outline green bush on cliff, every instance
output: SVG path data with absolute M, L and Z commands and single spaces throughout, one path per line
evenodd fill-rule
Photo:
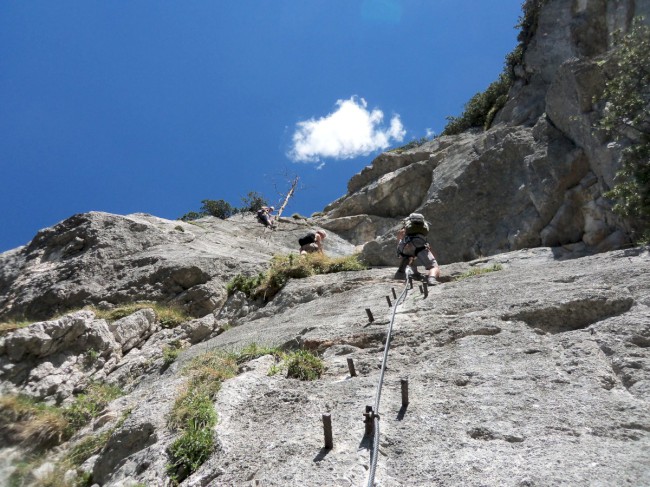
M 307 350 L 298 350 L 287 354 L 284 358 L 284 363 L 286 364 L 287 372 L 287 377 L 294 378 L 306 381 L 314 380 L 321 377 L 325 369 L 322 359 Z
M 518 37 L 519 44 L 512 52 L 507 55 L 504 64 L 504 69 L 497 80 L 491 83 L 485 91 L 477 93 L 465 104 L 463 113 L 459 117 L 447 116 L 448 122 L 440 135 L 455 135 L 472 128 L 481 128 L 485 130 L 489 129 L 497 113 L 506 103 L 508 93 L 515 80 L 514 67 L 522 63 L 526 47 L 536 32 L 541 9 L 549 0 L 526 0 L 522 6 L 522 14 L 516 27 L 521 28 Z
M 195 358 L 182 371 L 188 378 L 187 386 L 178 394 L 168 420 L 168 427 L 181 433 L 168 449 L 169 462 L 167 466 L 167 472 L 173 484 L 178 484 L 199 468 L 212 454 L 215 447 L 214 428 L 218 419 L 213 404 L 213 400 L 224 381 L 237 375 L 240 364 L 267 354 L 280 355 L 279 350 L 258 345 L 253 343 L 239 351 L 231 353 L 218 350 L 207 352 Z
M 360 261 L 357 255 L 333 258 L 317 253 L 303 255 L 290 254 L 286 255 L 277 255 L 272 258 L 270 267 L 265 273 L 261 273 L 256 276 L 248 277 L 241 275 L 236 275 L 226 286 L 229 295 L 239 290 L 252 299 L 261 298 L 268 301 L 284 287 L 290 278 L 303 278 L 319 274 L 324 274 L 347 271 L 355 271 L 364 270 L 368 267 Z
M 399 154 L 407 150 L 418 147 L 422 145 L 432 139 L 423 136 L 422 138 L 416 139 L 415 138 L 406 144 L 402 146 L 390 150 L 387 152 L 391 152 Z
M 448 122 L 441 135 L 451 135 L 461 133 L 471 128 L 478 127 L 488 129 L 490 126 L 496 113 L 506 104 L 508 91 L 512 85 L 512 77 L 507 71 L 503 71 L 496 82 L 491 83 L 485 91 L 476 94 L 465 104 L 463 114 L 458 117 L 447 117 Z
M 199 211 L 190 211 L 179 218 L 180 220 L 188 222 L 207 216 L 214 216 L 221 219 L 226 219 L 236 214 L 246 212 L 255 212 L 264 206 L 268 206 L 267 199 L 262 195 L 252 190 L 245 196 L 241 198 L 242 206 L 238 207 L 232 205 L 228 202 L 222 199 L 216 200 L 205 199 L 201 201 L 202 205 Z
M 615 66 L 613 77 L 607 81 L 601 100 L 605 102 L 605 112 L 599 125 L 616 140 L 623 140 L 631 144 L 622 151 L 621 169 L 617 173 L 614 187 L 605 195 L 615 200 L 614 211 L 633 222 L 633 238 L 640 242 L 650 241 L 650 113 L 648 109 L 650 102 L 650 28 L 642 23 L 641 19 L 635 19 L 629 32 L 625 35 L 618 34 L 615 39 L 617 46 L 613 59 Z

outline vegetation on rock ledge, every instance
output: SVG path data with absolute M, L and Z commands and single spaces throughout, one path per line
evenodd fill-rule
M 178 219 L 185 221 L 190 221 L 198 219 L 205 216 L 214 216 L 221 219 L 225 219 L 238 213 L 251 212 L 255 212 L 264 206 L 268 205 L 266 198 L 256 192 L 252 191 L 245 196 L 241 198 L 242 202 L 242 207 L 235 207 L 223 199 L 215 200 L 206 199 L 201 201 L 202 205 L 199 212 L 192 211 L 187 213 Z
M 45 461 L 44 452 L 68 440 L 78 431 L 101 413 L 110 402 L 123 394 L 117 387 L 96 383 L 92 383 L 83 394 L 78 395 L 69 407 L 51 406 L 27 396 L 19 395 L 5 395 L 0 397 L 0 429 L 12 443 L 19 443 L 29 450 L 30 454 L 12 474 L 9 480 L 11 485 L 24 485 L 36 467 Z M 97 435 L 89 436 L 77 442 L 64 457 L 54 465 L 53 469 L 39 485 L 70 485 L 63 481 L 65 471 L 79 467 L 88 458 L 99 451 L 105 445 L 115 428 L 119 427 L 119 421 L 117 426 Z M 90 477 L 82 474 L 74 485 L 89 485 Z
M 515 67 L 523 62 L 524 53 L 527 46 L 536 31 L 539 17 L 539 13 L 548 0 L 526 0 L 522 6 L 522 15 L 519 19 L 519 23 L 516 27 L 521 28 L 518 38 L 519 44 L 506 58 L 503 71 L 497 80 L 490 84 L 484 92 L 477 93 L 465 104 L 463 113 L 457 117 L 447 117 L 448 122 L 441 135 L 452 135 L 459 134 L 471 128 L 481 128 L 485 130 L 489 129 L 497 113 L 506 103 L 508 93 L 515 80 Z
M 213 400 L 225 380 L 235 377 L 239 370 L 239 365 L 265 355 L 272 355 L 281 360 L 287 369 L 287 376 L 305 380 L 313 380 L 320 377 L 324 370 L 324 364 L 320 359 L 309 352 L 300 350 L 286 354 L 275 348 L 260 346 L 254 343 L 237 352 L 210 351 L 195 358 L 182 372 L 189 377 L 187 385 L 177 397 L 168 421 L 169 428 L 182 433 L 168 448 L 169 461 L 167 471 L 173 484 L 178 484 L 198 469 L 210 456 L 214 450 L 215 441 L 213 429 L 217 423 L 217 415 L 213 405 Z M 272 373 L 281 369 L 273 368 Z
M 319 274 L 325 274 L 346 271 L 358 271 L 368 269 L 360 260 L 357 255 L 335 258 L 331 258 L 321 254 L 314 253 L 305 255 L 290 254 L 286 255 L 276 255 L 272 259 L 270 268 L 264 273 L 249 277 L 239 274 L 227 284 L 227 290 L 230 295 L 235 291 L 241 291 L 249 297 L 254 299 L 261 298 L 268 301 L 284 287 L 290 278 L 303 278 Z

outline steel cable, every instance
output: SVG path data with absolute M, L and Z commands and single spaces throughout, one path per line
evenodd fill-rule
M 375 400 L 373 412 L 374 432 L 374 436 L 373 447 L 371 453 L 371 463 L 367 487 L 373 487 L 377 463 L 379 448 L 379 433 L 380 429 L 379 424 L 379 407 L 383 383 L 392 333 L 392 329 L 398 305 L 405 300 L 408 293 L 409 283 L 412 273 L 410 266 L 406 266 L 406 279 L 404 288 L 402 292 L 395 302 L 393 308 L 392 314 L 388 329 L 385 347 Z

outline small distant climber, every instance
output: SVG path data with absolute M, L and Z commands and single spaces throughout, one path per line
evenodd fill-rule
M 298 240 L 300 246 L 300 254 L 305 255 L 309 253 L 323 253 L 323 241 L 327 236 L 325 231 L 321 230 L 311 232 Z
M 269 206 L 262 206 L 257 212 L 257 217 L 260 222 L 266 227 L 273 229 L 276 227 L 272 213 L 276 209 L 272 206 L 268 207 Z
M 440 270 L 436 260 L 431 250 L 427 238 L 429 230 L 429 226 L 422 215 L 418 213 L 412 213 L 403 221 L 403 226 L 397 234 L 398 242 L 398 246 L 397 250 L 401 260 L 397 271 L 395 274 L 395 279 L 406 279 L 406 267 L 410 265 L 416 277 L 419 273 L 417 271 L 417 264 L 418 262 L 424 266 L 427 271 L 426 279 L 427 285 L 436 285 L 440 276 Z

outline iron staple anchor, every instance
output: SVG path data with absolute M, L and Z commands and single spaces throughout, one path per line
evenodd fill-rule
M 374 412 L 372 405 L 367 405 L 364 414 L 363 412 L 365 427 L 365 435 L 369 435 L 374 433 L 374 418 L 380 419 L 380 416 Z

